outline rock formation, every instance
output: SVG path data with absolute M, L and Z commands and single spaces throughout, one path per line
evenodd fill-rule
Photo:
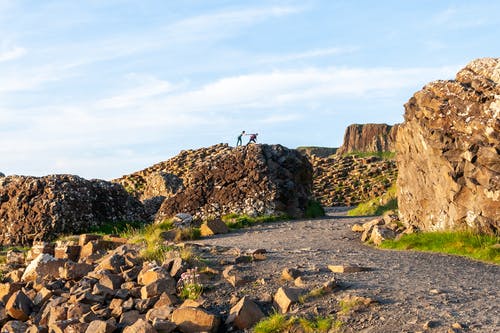
M 191 160 L 186 156 L 186 164 L 192 164 L 191 169 L 184 175 L 176 174 L 184 179 L 184 189 L 165 199 L 156 217 L 157 221 L 171 217 L 177 213 L 182 212 L 188 213 L 198 218 L 217 217 L 231 213 L 255 215 L 270 214 L 268 215 L 285 214 L 295 217 L 302 217 L 312 194 L 312 167 L 307 158 L 295 150 L 291 150 L 280 145 L 268 145 L 255 144 L 247 146 L 234 148 L 224 145 L 208 148 L 213 152 L 206 158 Z
M 398 127 L 399 125 L 390 126 L 386 124 L 354 124 L 347 127 L 344 137 L 343 145 L 337 150 L 337 154 L 341 155 L 352 152 L 374 152 L 395 151 L 395 143 Z
M 296 149 L 303 154 L 310 156 L 315 155 L 313 156 L 324 158 L 326 158 L 336 153 L 338 148 L 323 147 L 319 147 L 309 146 L 307 147 L 297 147 Z
M 425 230 L 470 229 L 481 232 L 499 233 L 500 220 L 500 59 L 486 58 L 473 61 L 458 73 L 455 80 L 431 82 L 412 97 L 405 106 L 405 121 L 398 131 L 396 149 L 399 174 L 398 179 L 398 202 L 401 218 L 404 223 Z
M 382 195 L 396 181 L 397 171 L 395 160 L 389 159 L 384 159 L 374 156 L 370 157 L 342 156 L 335 155 L 327 158 L 321 158 L 313 155 L 309 157 L 313 167 L 313 193 L 315 198 L 324 206 L 349 206 L 358 204 Z
M 0 173 L 0 177 L 5 177 L 5 173 L 4 175 L 1 171 Z
M 291 150 L 279 145 L 252 145 L 235 148 L 230 147 L 226 144 L 219 144 L 210 147 L 183 151 L 173 158 L 132 174 L 124 176 L 113 181 L 123 185 L 128 191 L 147 204 L 155 199 L 157 204 L 163 202 L 157 219 L 162 219 L 180 212 L 186 212 L 198 218 L 210 216 L 214 217 L 230 213 L 261 214 L 275 214 L 284 213 L 294 216 L 301 216 L 311 196 L 312 178 L 312 170 L 309 161 L 295 150 Z
M 143 206 L 138 200 L 130 196 L 120 185 L 100 180 L 86 180 L 77 176 L 69 175 L 52 175 L 43 177 L 19 176 L 0 177 L 0 223 L 2 230 L 0 241 L 0 245 L 28 244 L 35 240 L 50 240 L 61 234 L 67 234 L 83 232 L 89 228 L 105 222 L 116 221 L 135 221 L 144 219 Z

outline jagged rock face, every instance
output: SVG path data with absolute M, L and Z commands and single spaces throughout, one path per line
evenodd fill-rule
M 157 222 L 181 212 L 188 213 L 197 218 L 217 217 L 231 213 L 235 213 L 255 215 L 268 214 L 272 215 L 283 213 L 296 217 L 303 217 L 308 201 L 311 197 L 312 179 L 312 168 L 308 159 L 295 150 L 291 150 L 280 145 L 266 145 L 254 144 L 246 146 L 234 148 L 223 145 L 219 145 L 204 149 L 211 152 L 210 156 L 193 161 L 191 154 L 184 154 L 184 158 L 191 167 L 188 174 L 184 174 L 184 189 L 172 196 L 165 199 L 156 217 Z M 199 150 L 192 154 L 198 157 L 204 155 Z
M 374 152 L 395 151 L 395 143 L 397 132 L 399 125 L 392 126 L 385 124 L 354 124 L 347 127 L 344 137 L 343 145 L 336 152 L 341 155 L 352 152 Z
M 330 156 L 335 154 L 337 152 L 338 148 L 321 147 L 298 147 L 297 150 L 303 154 L 310 156 L 314 156 L 324 158 L 326 158 Z
M 314 156 L 310 156 L 310 160 L 313 166 L 313 192 L 314 196 L 322 205 L 327 207 L 334 206 L 349 206 L 361 203 L 377 197 L 385 193 L 390 186 L 396 181 L 397 175 L 396 161 L 392 159 L 383 159 L 375 156 L 369 157 L 343 156 L 334 155 L 327 158 L 322 158 Z
M 396 149 L 399 174 L 398 179 L 398 204 L 402 221 L 406 224 L 416 226 L 424 230 L 470 229 L 481 232 L 499 232 L 500 214 L 500 59 L 486 58 L 473 61 L 458 73 L 455 80 L 432 82 L 414 95 L 405 106 L 405 123 L 399 128 Z
M 135 221 L 144 219 L 144 210 L 142 204 L 126 192 L 121 185 L 101 180 L 86 180 L 77 176 L 69 175 L 52 175 L 44 177 L 14 176 L 0 178 L 0 223 L 2 230 L 0 237 L 0 244 L 4 245 L 21 244 L 28 244 L 35 240 L 51 240 L 61 234 L 72 234 L 86 231 L 89 227 L 98 225 L 104 222 L 115 221 Z

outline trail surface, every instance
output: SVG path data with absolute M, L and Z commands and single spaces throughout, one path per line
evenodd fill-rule
M 500 332 L 500 267 L 456 256 L 408 251 L 393 251 L 376 249 L 361 243 L 358 234 L 351 231 L 353 223 L 364 223 L 372 218 L 349 218 L 342 211 L 332 211 L 323 219 L 289 221 L 264 224 L 201 240 L 196 243 L 240 248 L 244 250 L 261 248 L 267 250 L 267 260 L 254 264 L 250 268 L 255 279 L 261 276 L 269 278 L 268 288 L 274 288 L 284 267 L 298 267 L 306 273 L 305 280 L 324 280 L 333 275 L 340 281 L 343 287 L 340 293 L 370 297 L 380 302 L 375 308 L 347 322 L 347 330 L 357 332 Z M 329 265 L 347 264 L 371 267 L 370 271 L 354 273 L 334 274 L 325 268 Z M 322 314 L 336 303 L 334 297 L 339 297 L 338 292 L 317 301 L 315 311 Z M 461 324 L 462 329 L 452 329 L 452 325 Z

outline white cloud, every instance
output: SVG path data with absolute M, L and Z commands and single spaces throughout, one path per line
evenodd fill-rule
M 351 53 L 356 51 L 360 48 L 356 47 L 348 46 L 350 47 L 336 47 L 317 49 L 310 50 L 303 52 L 294 53 L 279 55 L 271 55 L 262 57 L 256 61 L 262 63 L 280 63 L 292 61 L 323 57 L 338 55 L 342 54 Z
M 14 47 L 7 50 L 0 50 L 0 62 L 4 62 L 13 60 L 21 57 L 26 54 L 26 49 L 25 49 L 21 47 Z

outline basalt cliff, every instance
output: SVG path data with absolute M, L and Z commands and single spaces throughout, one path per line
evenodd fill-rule
M 398 201 L 400 216 L 405 224 L 415 226 L 423 230 L 450 230 L 465 229 L 479 232 L 498 233 L 500 224 L 500 58 L 485 58 L 473 61 L 459 71 L 454 80 L 432 82 L 413 95 L 405 106 L 405 120 L 398 130 L 396 147 L 398 171 Z
M 157 211 L 155 220 L 159 221 L 181 212 L 190 214 L 197 218 L 217 217 L 231 213 L 255 215 L 267 214 L 271 215 L 284 214 L 296 217 L 302 217 L 312 196 L 312 167 L 308 159 L 297 151 L 277 145 L 256 144 L 233 148 L 224 143 L 210 147 L 194 150 L 184 151 L 175 157 L 138 172 L 115 180 L 148 205 L 152 202 L 158 206 L 150 209 L 151 213 Z

